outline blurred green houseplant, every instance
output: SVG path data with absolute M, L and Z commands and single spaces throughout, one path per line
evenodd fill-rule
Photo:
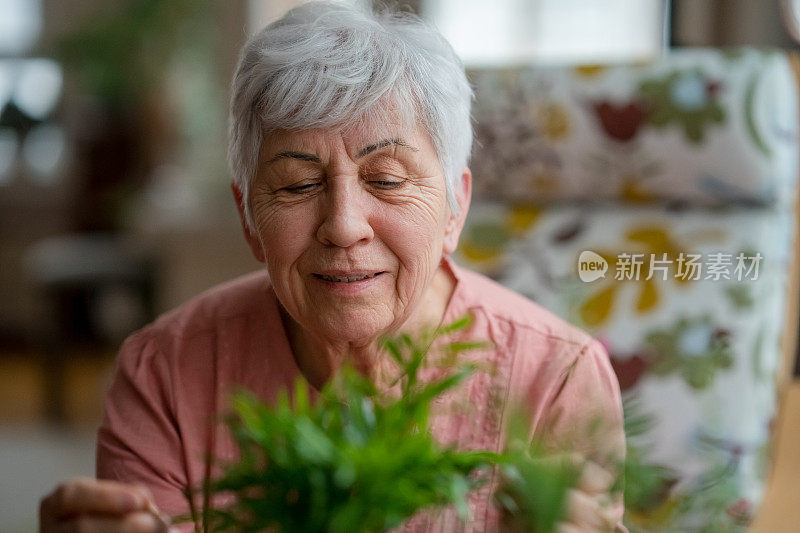
M 284 392 L 273 407 L 266 406 L 247 392 L 237 393 L 233 400 L 235 416 L 227 421 L 240 450 L 239 460 L 223 468 L 223 475 L 202 486 L 205 503 L 201 509 L 193 508 L 190 519 L 211 531 L 350 532 L 376 532 L 389 530 L 421 510 L 453 505 L 464 520 L 468 517 L 467 493 L 485 483 L 487 470 L 499 464 L 509 482 L 501 495 L 506 509 L 545 511 L 528 520 L 534 531 L 548 532 L 562 515 L 565 496 L 576 475 L 564 463 L 535 463 L 517 446 L 513 452 L 500 454 L 483 451 L 462 451 L 438 445 L 427 428 L 433 401 L 465 380 L 476 369 L 476 365 L 454 364 L 457 354 L 483 344 L 455 342 L 446 345 L 444 362 L 453 369 L 442 377 L 423 383 L 418 376 L 428 348 L 436 337 L 469 327 L 470 319 L 465 318 L 417 340 L 405 335 L 384 342 L 384 347 L 398 366 L 399 396 L 381 393 L 372 382 L 351 368 L 343 368 L 323 390 L 317 401 L 311 404 L 307 383 L 297 382 L 292 402 Z M 214 507 L 207 503 L 220 494 L 232 496 L 233 504 Z M 550 488 L 544 506 L 537 486 Z M 186 494 L 192 503 L 194 491 Z
M 464 520 L 468 519 L 467 493 L 486 482 L 490 468 L 498 468 L 503 481 L 493 495 L 510 530 L 537 533 L 552 533 L 565 515 L 569 491 L 576 486 L 580 472 L 575 462 L 554 459 L 543 445 L 526 441 L 524 423 L 511 423 L 504 452 L 463 451 L 438 445 L 427 428 L 433 402 L 463 382 L 478 367 L 457 362 L 456 355 L 483 344 L 457 342 L 446 345 L 444 363 L 451 369 L 443 377 L 424 382 L 418 378 L 428 349 L 436 337 L 469 327 L 470 321 L 467 317 L 417 340 L 405 335 L 384 342 L 385 350 L 398 366 L 399 395 L 381 393 L 369 379 L 350 368 L 344 368 L 326 385 L 316 402 L 311 402 L 307 383 L 298 381 L 291 401 L 285 391 L 272 408 L 245 391 L 233 396 L 234 414 L 227 422 L 241 453 L 237 461 L 223 466 L 222 475 L 194 491 L 186 492 L 193 512 L 183 520 L 191 520 L 205 531 L 348 532 L 377 532 L 389 530 L 420 511 L 453 505 Z M 620 466 L 615 490 L 621 490 L 625 480 L 624 500 L 630 512 L 642 514 L 658 505 L 673 473 L 645 461 L 643 451 L 629 444 L 626 461 Z M 625 431 L 637 438 L 648 432 L 653 422 L 633 401 L 625 402 Z M 708 504 L 725 495 L 726 484 L 720 481 L 695 494 Z M 682 505 L 671 511 L 670 526 L 681 524 Z M 202 491 L 204 504 L 199 509 L 193 506 L 195 492 Z M 227 505 L 209 504 L 222 494 L 233 502 Z M 719 531 L 713 526 L 702 531 Z
M 219 207 L 218 211 L 204 211 L 204 215 L 227 213 L 229 193 L 224 151 L 226 104 L 225 93 L 237 35 L 226 33 L 227 22 L 237 16 L 236 4 L 206 0 L 126 0 L 105 4 L 93 15 L 73 26 L 52 43 L 52 55 L 65 64 L 71 101 L 79 110 L 70 116 L 92 117 L 73 123 L 86 194 L 86 210 L 90 212 L 85 229 L 115 231 L 136 225 L 141 212 L 159 207 L 142 205 L 142 193 L 151 187 L 161 195 L 168 193 L 179 199 L 191 198 L 207 207 Z M 198 214 L 190 211 L 182 215 L 184 221 Z
M 100 14 L 90 17 L 54 43 L 54 55 L 71 69 L 92 93 L 109 105 L 119 107 L 137 107 L 153 88 L 160 85 L 171 62 L 182 50 L 189 48 L 202 50 L 212 44 L 211 33 L 212 2 L 208 0 L 136 0 L 105 7 Z

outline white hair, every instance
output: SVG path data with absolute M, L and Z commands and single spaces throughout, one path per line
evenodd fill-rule
M 377 13 L 340 2 L 308 2 L 293 9 L 252 37 L 243 47 L 232 83 L 229 131 L 229 160 L 234 182 L 243 193 L 246 219 L 252 225 L 249 201 L 249 187 L 257 172 L 259 152 L 263 138 L 275 129 L 298 130 L 317 128 L 338 128 L 379 124 L 389 114 L 408 124 L 421 124 L 431 137 L 444 173 L 448 202 L 452 211 L 458 214 L 459 208 L 455 194 L 463 168 L 467 165 L 472 144 L 470 113 L 472 93 L 461 61 L 440 33 L 413 15 L 388 12 Z

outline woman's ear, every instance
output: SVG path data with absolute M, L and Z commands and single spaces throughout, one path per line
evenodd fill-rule
M 243 194 L 237 185 L 232 182 L 231 187 L 235 200 L 245 238 L 256 260 L 262 263 L 266 263 L 266 259 L 260 239 L 255 234 L 248 223 L 246 214 Z
M 471 199 L 471 172 L 468 167 L 464 167 L 462 173 L 460 182 L 456 184 L 455 196 L 460 209 L 458 214 L 451 214 L 447 224 L 443 246 L 443 250 L 445 254 L 451 254 L 456 250 L 461 232 L 463 228 L 469 208 Z

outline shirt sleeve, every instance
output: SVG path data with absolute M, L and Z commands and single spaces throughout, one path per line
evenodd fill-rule
M 98 478 L 145 485 L 152 491 L 156 503 L 163 512 L 171 515 L 188 513 L 188 503 L 183 491 L 187 484 L 181 438 L 173 414 L 166 359 L 158 349 L 154 338 L 145 329 L 129 337 L 122 346 L 118 355 L 116 371 L 105 401 L 103 418 L 98 433 L 96 455 L 96 473 Z
M 603 467 L 615 476 L 622 476 L 626 448 L 621 397 L 618 381 L 613 371 L 605 348 L 597 341 L 593 339 L 579 350 L 575 357 L 567 360 L 567 364 L 560 373 L 551 392 L 543 417 L 535 436 L 548 445 L 562 451 L 574 451 Z M 622 524 L 624 506 L 621 489 L 612 495 L 618 519 L 617 531 L 628 532 Z

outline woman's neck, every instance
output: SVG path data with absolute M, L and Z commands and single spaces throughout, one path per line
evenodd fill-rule
M 397 375 L 397 367 L 380 348 L 378 342 L 379 336 L 358 343 L 348 342 L 332 342 L 304 328 L 281 308 L 282 321 L 296 362 L 301 372 L 310 384 L 319 391 L 341 366 L 348 363 L 368 377 L 379 387 L 387 386 Z M 452 273 L 447 269 L 440 266 L 412 315 L 400 326 L 397 330 L 414 335 L 427 328 L 440 325 L 457 282 Z

